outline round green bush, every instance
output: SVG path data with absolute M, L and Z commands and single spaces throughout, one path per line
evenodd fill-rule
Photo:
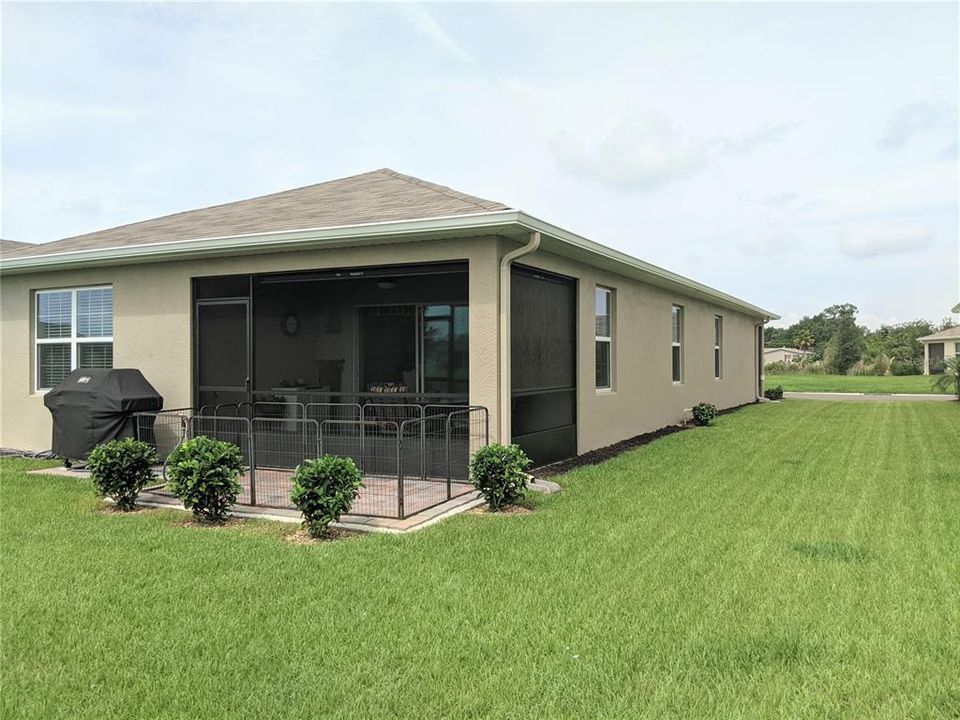
M 764 397 L 769 400 L 782 400 L 784 392 L 782 385 L 777 385 L 777 386 L 764 389 Z
M 715 405 L 708 403 L 702 402 L 695 405 L 692 409 L 692 415 L 694 424 L 701 426 L 709 426 L 717 414 L 717 409 Z
M 481 493 L 491 510 L 497 511 L 508 505 L 514 504 L 525 496 L 531 476 L 526 472 L 533 463 L 520 447 L 514 444 L 509 445 L 493 444 L 480 449 L 470 459 L 470 479 L 475 488 Z
M 146 443 L 131 438 L 110 441 L 97 446 L 90 454 L 87 461 L 87 467 L 91 474 L 91 479 L 101 496 L 111 498 L 120 510 L 129 511 L 135 508 L 138 495 L 144 486 L 153 479 L 152 466 L 160 462 L 153 448 Z
M 304 527 L 312 537 L 322 537 L 327 534 L 330 524 L 339 520 L 341 514 L 348 512 L 359 493 L 362 483 L 362 475 L 352 459 L 328 455 L 319 458 L 305 461 L 296 468 L 293 477 L 293 488 L 290 495 L 291 500 L 304 515 Z
M 167 466 L 169 489 L 177 495 L 198 520 L 214 523 L 224 523 L 231 506 L 235 503 L 242 489 L 237 479 L 244 470 L 243 455 L 237 445 L 203 436 L 198 436 L 179 445 L 168 457 Z

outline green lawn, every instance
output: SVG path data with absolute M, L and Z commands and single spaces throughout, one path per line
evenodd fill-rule
M 281 526 L 262 522 L 225 530 L 178 527 L 172 511 L 123 516 L 102 514 L 86 481 L 25 475 L 39 463 L 7 460 L 2 463 L 2 709 L 5 718 L 423 717 L 956 718 L 960 710 L 960 404 L 788 402 L 753 406 L 719 418 L 714 426 L 671 435 L 613 460 L 560 477 L 564 492 L 538 500 L 534 514 L 506 516 L 461 516 L 409 536 L 372 536 L 309 547 L 283 543 Z
M 765 378 L 765 388 L 780 385 L 787 391 L 808 392 L 890 393 L 912 393 L 927 394 L 940 392 L 932 388 L 933 379 L 929 376 L 918 375 L 908 376 L 858 376 L 802 374 L 774 375 L 767 374 Z

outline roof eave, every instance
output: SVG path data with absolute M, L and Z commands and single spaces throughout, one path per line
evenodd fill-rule
M 11 275 L 112 265 L 149 263 L 192 259 L 209 256 L 301 250 L 312 247 L 334 247 L 362 242 L 369 244 L 402 240 L 421 240 L 467 232 L 475 233 L 509 234 L 518 230 L 537 231 L 557 241 L 551 249 L 594 265 L 668 289 L 678 289 L 685 293 L 766 321 L 780 318 L 776 314 L 680 275 L 599 244 L 521 211 L 509 209 L 421 219 L 357 224 L 331 227 L 181 240 L 0 259 L 0 275 Z
M 779 319 L 779 315 L 693 280 L 600 244 L 520 211 L 518 215 L 518 222 L 529 229 L 539 231 L 543 235 L 555 238 L 574 251 L 571 255 L 595 265 L 669 289 L 680 289 L 686 294 L 701 298 L 767 321 Z

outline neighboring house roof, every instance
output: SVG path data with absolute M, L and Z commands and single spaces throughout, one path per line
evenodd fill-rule
M 0 254 L 5 256 L 22 250 L 26 248 L 35 247 L 35 244 L 24 242 L 5 239 L 0 238 Z
M 764 348 L 764 353 L 772 352 L 783 351 L 798 354 L 810 354 L 810 351 L 805 351 L 797 348 L 787 347 L 772 347 L 768 348 Z
M 929 335 L 917 338 L 918 341 L 923 342 L 936 342 L 946 340 L 960 340 L 960 326 L 955 326 Z
M 533 231 L 541 233 L 541 249 L 606 270 L 734 309 L 764 320 L 779 318 L 776 314 L 682 276 L 597 243 L 514 208 L 382 168 L 372 172 L 246 200 L 176 214 L 34 246 L 34 250 L 2 258 L 0 273 L 8 274 L 246 254 L 442 238 L 496 235 L 526 243 Z

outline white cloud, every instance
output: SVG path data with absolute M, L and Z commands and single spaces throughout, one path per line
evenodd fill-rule
M 701 138 L 688 135 L 672 121 L 660 113 L 647 113 L 621 122 L 596 147 L 590 148 L 569 133 L 562 133 L 552 144 L 553 153 L 560 167 L 576 175 L 592 177 L 606 184 L 623 189 L 654 190 L 671 182 L 697 173 L 707 164 L 711 152 L 708 143 Z
M 891 150 L 903 148 L 915 137 L 926 132 L 946 129 L 955 133 L 957 118 L 957 108 L 941 103 L 932 103 L 928 101 L 914 101 L 898 108 L 889 118 L 882 134 L 877 141 L 879 148 Z
M 798 239 L 793 233 L 779 226 L 771 225 L 760 229 L 746 236 L 740 241 L 739 246 L 743 253 L 749 257 L 777 255 L 789 252 L 797 247 Z
M 931 244 L 932 234 L 927 228 L 910 223 L 890 222 L 875 222 L 849 225 L 842 231 L 839 243 L 841 251 L 850 258 L 861 259 L 892 255 L 897 255 L 916 252 L 924 249 Z
M 597 143 L 591 146 L 569 132 L 559 134 L 551 144 L 551 150 L 559 167 L 577 176 L 592 178 L 606 185 L 623 190 L 655 191 L 668 184 L 696 175 L 712 164 L 730 156 L 745 155 L 780 138 L 793 128 L 795 124 L 763 124 L 741 136 L 718 136 L 706 138 L 687 132 L 678 124 L 661 112 L 646 112 L 625 118 Z
M 411 24 L 419 33 L 433 42 L 439 47 L 462 60 L 475 63 L 473 56 L 451 37 L 429 12 L 424 6 L 417 4 L 398 6 Z

